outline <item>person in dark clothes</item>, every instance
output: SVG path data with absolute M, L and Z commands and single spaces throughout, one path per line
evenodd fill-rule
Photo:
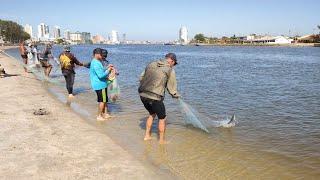
M 53 58 L 51 50 L 52 48 L 51 44 L 47 44 L 45 48 L 43 53 L 42 54 L 42 58 L 40 58 L 40 62 L 42 67 L 44 68 L 44 72 L 46 77 L 49 77 L 50 73 L 52 69 L 52 65 L 49 62 L 49 58 Z
M 20 41 L 19 47 L 19 51 L 21 56 L 23 60 L 23 62 L 25 65 L 24 69 L 26 73 L 27 72 L 28 72 L 27 68 L 26 67 L 28 63 L 27 50 L 25 46 L 25 45 L 24 41 Z
M 79 66 L 83 66 L 83 64 L 77 60 L 77 59 L 70 51 L 70 46 L 66 46 L 65 45 L 64 50 L 59 56 L 60 63 L 61 67 L 61 70 L 66 82 L 66 86 L 69 96 L 69 98 L 73 98 L 74 97 L 73 92 L 73 86 L 75 77 L 75 73 L 74 68 L 75 68 L 75 64 Z

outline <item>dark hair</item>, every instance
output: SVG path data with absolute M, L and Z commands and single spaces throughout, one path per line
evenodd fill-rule
M 97 54 L 101 54 L 101 50 L 103 50 L 101 48 L 97 48 L 93 50 L 93 55 Z
M 165 58 L 169 58 L 173 60 L 174 62 L 175 60 L 175 66 L 177 63 L 178 65 L 177 60 L 175 53 L 169 53 L 165 55 Z
M 107 57 L 108 53 L 109 52 L 105 49 L 99 48 L 97 48 L 93 50 L 93 55 L 98 54 L 102 55 L 103 57 Z

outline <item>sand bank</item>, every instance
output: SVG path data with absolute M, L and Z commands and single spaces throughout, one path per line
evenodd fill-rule
M 47 92 L 42 83 L 34 77 L 32 73 L 26 74 L 19 62 L 6 56 L 0 52 L 0 62 L 8 74 L 6 78 L 0 78 L 0 142 L 0 178 L 11 179 L 98 179 L 156 179 L 162 178 L 155 169 L 146 166 L 118 145 L 106 135 L 98 131 L 95 127 L 88 124 L 78 115 L 65 105 L 57 100 Z M 34 115 L 34 111 L 40 108 L 44 108 L 50 114 L 46 115 Z

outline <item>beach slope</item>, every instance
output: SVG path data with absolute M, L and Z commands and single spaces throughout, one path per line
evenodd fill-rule
M 0 52 L 0 63 L 9 75 L 4 78 L 0 78 L 0 150 L 0 178 L 11 179 L 89 179 L 155 179 L 160 178 L 157 174 L 155 170 L 144 165 L 115 143 L 106 135 L 87 123 L 78 115 L 72 111 L 64 104 L 55 99 L 43 86 L 43 83 L 36 79 L 31 73 L 26 74 L 19 62 L 6 56 Z M 34 111 L 40 108 L 44 108 L 49 114 L 45 115 L 34 115 Z

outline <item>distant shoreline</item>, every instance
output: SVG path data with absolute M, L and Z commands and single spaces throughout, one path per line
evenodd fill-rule
M 183 45 L 179 44 L 172 44 L 168 45 L 164 44 L 120 44 L 123 45 L 155 45 L 174 46 L 208 46 L 206 47 L 213 46 L 229 46 L 252 47 L 320 47 L 320 43 L 301 43 L 283 44 L 230 44 L 218 43 L 214 44 L 198 43 L 192 43 L 190 44 Z M 12 48 L 16 48 L 20 46 L 14 45 L 7 45 L 1 46 L 0 44 L 0 50 L 4 50 Z M 111 45 L 109 44 L 89 44 L 92 45 Z M 78 44 L 81 45 L 89 45 L 87 44 Z M 57 44 L 55 45 L 59 45 L 61 44 Z
M 301 43 L 283 44 L 225 44 L 219 43 L 215 44 L 197 43 L 192 43 L 194 44 L 189 44 L 186 46 L 250 46 L 267 47 L 319 47 L 320 45 L 320 43 Z

